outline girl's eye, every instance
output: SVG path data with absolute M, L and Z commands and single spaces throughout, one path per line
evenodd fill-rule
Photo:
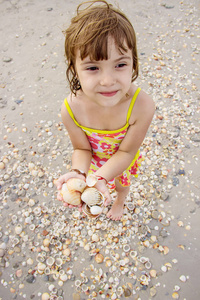
M 98 68 L 94 66 L 95 67 L 89 67 L 86 69 L 90 71 L 94 71 L 98 70 Z
M 115 67 L 120 68 L 121 68 L 127 65 L 125 63 L 121 63 L 119 64 Z

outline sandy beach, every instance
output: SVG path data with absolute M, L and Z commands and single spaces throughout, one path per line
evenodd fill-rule
M 145 159 L 142 163 L 138 177 L 132 180 L 131 190 L 124 209 L 124 215 L 120 222 L 115 222 L 106 218 L 106 210 L 96 219 L 90 219 L 82 213 L 78 214 L 76 208 L 66 209 L 56 198 L 55 180 L 70 168 L 72 148 L 68 135 L 61 121 L 60 108 L 64 99 L 69 92 L 65 74 L 64 39 L 63 31 L 69 23 L 79 1 L 0 0 L 1 49 L 0 114 L 1 118 L 0 131 L 0 300 L 20 299 L 32 299 L 85 300 L 100 299 L 167 300 L 171 299 L 192 300 L 200 299 L 200 216 L 200 193 L 199 150 L 200 140 L 199 117 L 199 29 L 200 3 L 196 0 L 170 1 L 154 0 L 118 0 L 119 7 L 124 11 L 131 21 L 137 34 L 140 66 L 139 75 L 136 84 L 144 90 L 154 99 L 156 106 L 155 116 L 142 146 L 141 151 Z

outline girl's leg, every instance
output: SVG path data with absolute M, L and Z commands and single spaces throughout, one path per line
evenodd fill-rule
M 113 220 L 120 220 L 123 214 L 124 205 L 126 198 L 127 194 L 128 195 L 130 187 L 124 187 L 120 184 L 118 180 L 117 179 L 115 180 L 117 195 L 117 197 L 112 206 L 110 210 L 107 214 L 107 217 Z

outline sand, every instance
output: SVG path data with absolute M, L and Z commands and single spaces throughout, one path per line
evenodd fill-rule
M 199 2 L 195 0 L 173 1 L 138 1 L 134 0 L 118 1 L 120 6 L 132 21 L 138 38 L 138 51 L 140 62 L 140 74 L 136 84 L 150 94 L 156 105 L 156 111 L 152 124 L 142 147 L 142 152 L 146 158 L 141 168 L 139 177 L 132 182 L 131 193 L 127 201 L 133 200 L 136 212 L 125 210 L 125 218 L 120 221 L 122 228 L 135 229 L 135 238 L 119 233 L 119 237 L 124 237 L 131 249 L 137 251 L 137 260 L 131 260 L 130 253 L 126 255 L 129 259 L 128 269 L 136 262 L 133 278 L 129 277 L 123 267 L 118 267 L 121 273 L 113 272 L 105 266 L 105 261 L 101 264 L 97 264 L 90 250 L 86 250 L 81 242 L 84 238 L 68 233 L 68 238 L 72 241 L 70 261 L 63 267 L 69 279 L 60 287 L 57 279 L 52 283 L 42 275 L 38 274 L 38 265 L 37 256 L 41 251 L 46 232 L 49 238 L 56 233 L 55 221 L 57 208 L 60 216 L 65 215 L 69 230 L 75 226 L 86 226 L 86 242 L 90 241 L 90 230 L 97 225 L 97 220 L 90 222 L 83 216 L 77 221 L 74 217 L 72 211 L 61 211 L 62 204 L 57 201 L 54 180 L 69 168 L 72 149 L 68 136 L 63 127 L 60 116 L 60 107 L 69 90 L 65 76 L 64 37 L 62 32 L 70 20 L 79 1 L 30 1 L 0 1 L 1 19 L 1 59 L 0 106 L 1 124 L 0 165 L 1 169 L 0 186 L 1 195 L 0 214 L 0 252 L 1 256 L 0 277 L 0 299 L 40 299 L 45 291 L 52 295 L 51 284 L 54 284 L 61 299 L 91 299 L 92 290 L 86 292 L 75 290 L 75 281 L 80 278 L 80 273 L 85 269 L 89 280 L 86 284 L 90 290 L 93 283 L 95 299 L 126 299 L 125 295 L 117 296 L 110 278 L 110 288 L 99 293 L 100 282 L 92 278 L 102 268 L 109 278 L 119 276 L 120 280 L 117 287 L 131 283 L 129 299 L 184 299 L 191 300 L 200 298 L 199 277 L 200 273 L 199 234 L 200 220 L 198 215 L 200 206 L 199 191 L 199 144 L 200 140 L 199 121 L 199 96 L 198 92 L 199 76 Z M 115 229 L 121 226 L 110 220 L 108 229 L 96 230 L 101 239 L 91 244 L 105 256 L 111 257 L 109 242 L 104 246 L 103 239 L 107 240 Z M 148 274 L 151 269 L 156 270 L 157 274 L 156 278 L 149 277 L 148 285 L 141 285 L 140 275 Z M 147 257 L 151 264 L 150 270 L 146 270 L 138 262 L 142 256 Z M 45 201 L 46 211 L 40 217 L 33 213 L 34 208 L 42 206 Z M 124 257 L 122 243 L 115 240 L 114 251 Z M 23 232 L 17 235 L 15 230 L 16 224 L 22 224 Z M 40 225 L 50 214 L 50 224 Z M 148 232 L 138 232 L 144 224 L 148 227 Z M 31 222 L 36 225 L 38 231 L 29 229 Z M 42 250 L 53 255 L 53 248 Z M 16 235 L 19 239 L 19 243 L 14 245 Z M 132 218 L 134 214 L 139 217 L 135 222 Z M 29 199 L 34 199 L 33 207 Z M 54 213 L 51 207 L 56 207 Z M 28 275 L 31 283 L 27 282 Z M 13 216 L 17 216 L 16 223 Z M 32 216 L 31 220 L 25 218 Z

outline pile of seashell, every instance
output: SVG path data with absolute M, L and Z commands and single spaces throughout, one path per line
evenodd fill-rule
M 94 218 L 98 217 L 102 212 L 104 207 L 104 199 L 105 199 L 102 193 L 95 188 L 94 186 L 98 180 L 95 175 L 88 175 L 86 182 L 78 178 L 70 178 L 67 182 L 62 185 L 61 194 L 63 198 L 64 202 L 66 202 L 69 204 L 76 206 L 80 205 L 83 201 L 82 209 L 85 214 L 89 217 Z

